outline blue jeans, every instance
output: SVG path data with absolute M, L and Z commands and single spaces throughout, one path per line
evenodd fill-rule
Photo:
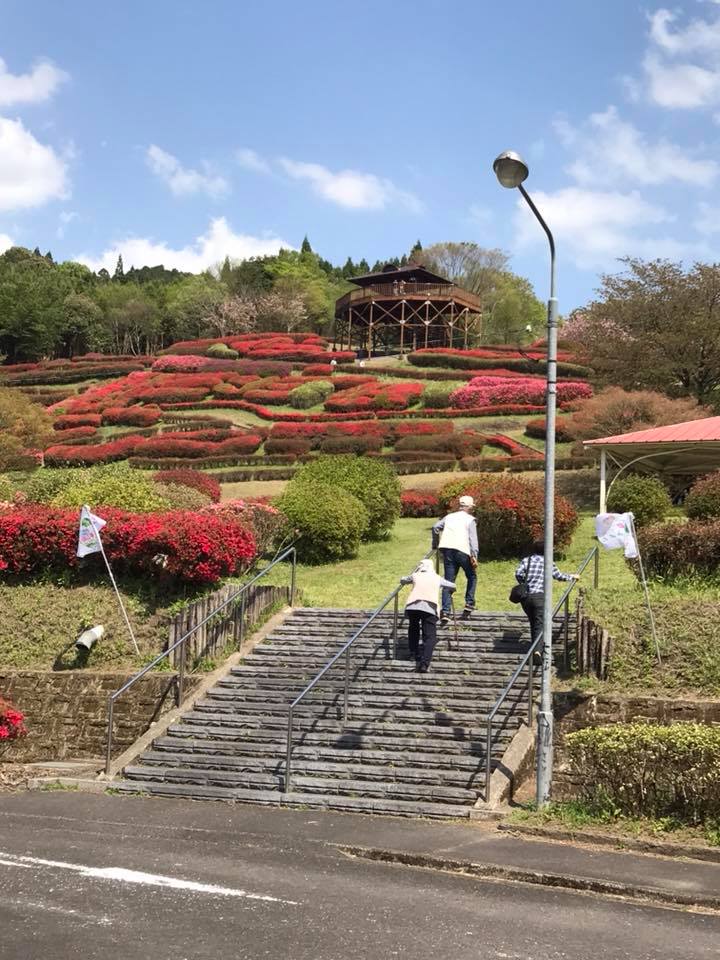
M 442 548 L 440 552 L 443 558 L 444 570 L 444 578 L 449 581 L 455 583 L 459 569 L 464 572 L 467 582 L 465 600 L 465 608 L 474 610 L 475 602 L 475 595 L 477 580 L 476 570 L 472 567 L 470 555 L 455 549 Z M 444 587 L 442 591 L 442 615 L 451 615 L 451 599 L 452 591 L 448 588 Z

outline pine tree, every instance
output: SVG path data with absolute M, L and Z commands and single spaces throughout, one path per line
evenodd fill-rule
M 370 272 L 370 268 L 367 261 L 364 257 L 358 264 L 358 270 L 361 274 L 365 274 Z
M 51 252 L 52 251 L 48 250 L 45 255 L 45 259 L 51 263 L 54 263 L 53 257 Z
M 122 255 L 120 254 L 118 258 L 115 270 L 113 276 L 113 280 L 121 282 L 124 280 L 124 268 Z
M 302 243 L 300 253 L 302 254 L 313 253 L 312 248 L 307 235 L 305 235 Z
M 423 248 L 420 240 L 418 239 L 411 249 L 410 253 L 409 260 L 415 262 L 419 262 L 420 258 L 422 254 Z
M 42 255 L 40 251 L 39 247 L 36 246 L 33 251 L 33 254 L 38 257 L 41 257 Z
M 403 254 L 400 260 L 399 265 L 401 268 L 407 266 L 408 262 L 408 258 L 406 254 Z
M 358 272 L 355 264 L 349 255 L 342 269 L 342 277 L 347 278 L 354 276 Z

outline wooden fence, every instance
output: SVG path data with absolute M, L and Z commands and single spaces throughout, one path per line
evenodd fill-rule
M 596 623 L 584 614 L 582 602 L 579 602 L 577 608 L 576 631 L 575 668 L 576 674 L 587 675 L 593 675 L 602 680 L 607 679 L 609 664 L 614 646 L 614 640 L 606 629 Z
M 185 644 L 185 664 L 190 668 L 204 657 L 213 658 L 222 654 L 229 645 L 241 650 L 246 635 L 269 608 L 277 604 L 289 604 L 290 586 L 256 585 L 250 588 L 206 623 L 198 627 L 211 613 L 240 589 L 239 584 L 227 584 L 214 593 L 188 605 L 178 612 L 169 625 L 168 648 L 190 631 L 194 631 Z M 170 655 L 174 667 L 179 667 L 182 650 L 181 646 Z

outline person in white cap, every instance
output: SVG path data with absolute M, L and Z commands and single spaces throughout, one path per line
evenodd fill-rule
M 463 570 L 467 582 L 463 618 L 468 620 L 475 606 L 475 595 L 477 579 L 476 573 L 478 550 L 477 528 L 472 512 L 475 503 L 471 496 L 466 495 L 459 497 L 459 509 L 448 514 L 433 526 L 433 533 L 439 536 L 439 549 L 443 559 L 445 579 L 454 584 L 459 570 Z M 441 626 L 447 625 L 451 612 L 451 591 L 443 588 L 442 599 Z
M 430 559 L 424 559 L 420 563 L 414 573 L 401 579 L 400 583 L 413 585 L 405 607 L 405 615 L 408 620 L 408 643 L 410 654 L 415 660 L 418 671 L 424 673 L 428 671 L 437 639 L 436 631 L 441 587 L 450 591 L 455 591 L 455 584 L 448 581 L 438 575 Z M 422 634 L 422 644 L 419 642 Z

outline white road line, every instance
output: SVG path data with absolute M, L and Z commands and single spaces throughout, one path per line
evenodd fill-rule
M 33 857 L 16 855 L 0 852 L 0 863 L 10 866 L 23 867 L 42 866 L 50 868 L 74 871 L 88 878 L 113 881 L 123 883 L 144 885 L 216 895 L 249 899 L 286 905 L 298 905 L 296 901 L 290 901 L 266 895 L 258 894 L 239 889 L 184 880 L 179 878 L 153 874 L 116 867 L 97 868 L 84 865 Z

